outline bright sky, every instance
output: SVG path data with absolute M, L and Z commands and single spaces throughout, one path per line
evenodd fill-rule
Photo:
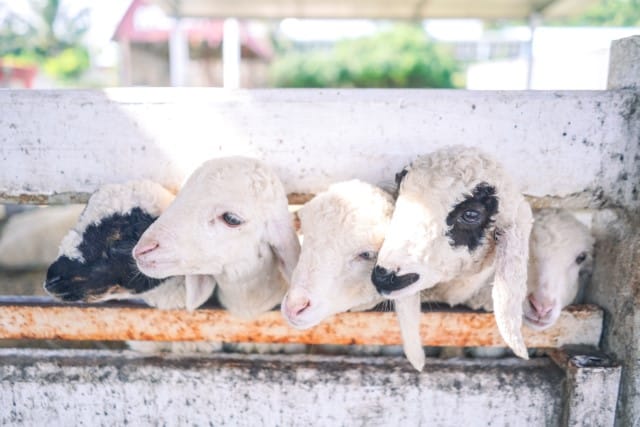
M 101 48 L 108 45 L 116 26 L 132 0 L 114 0 L 102 1 L 80 0 L 62 0 L 63 7 L 68 9 L 71 14 L 86 8 L 90 8 L 91 12 L 91 24 L 87 39 L 88 43 L 95 48 Z M 11 11 L 25 15 L 29 14 L 31 10 L 27 0 L 11 0 L 0 3 L 4 3 L 3 7 L 8 7 Z

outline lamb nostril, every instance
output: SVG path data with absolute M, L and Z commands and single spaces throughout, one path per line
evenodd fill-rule
M 141 244 L 139 243 L 134 249 L 134 254 L 133 252 L 134 257 L 138 257 L 149 253 L 153 251 L 159 247 L 159 243 L 155 241 L 151 241 L 149 242 L 145 242 Z
M 54 287 L 62 280 L 62 276 L 55 276 L 53 277 L 47 277 L 45 281 L 44 288 L 46 289 L 50 289 Z
M 293 317 L 297 316 L 304 312 L 311 304 L 310 298 L 305 297 L 301 297 L 299 296 L 292 299 L 289 295 L 285 304 L 285 308 L 288 316 Z
M 297 307 L 296 310 L 295 314 L 298 315 L 299 315 L 307 309 L 310 305 L 310 300 L 307 299 L 307 300 L 303 302 L 301 306 Z
M 60 276 L 55 276 L 53 277 L 48 277 L 46 280 L 47 283 L 49 284 L 53 284 L 60 281 L 63 278 Z
M 394 274 L 385 268 L 380 266 L 376 265 L 374 269 L 374 275 L 380 278 L 383 278 L 391 275 Z

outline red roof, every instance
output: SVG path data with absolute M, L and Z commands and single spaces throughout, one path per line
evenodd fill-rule
M 146 0 L 133 0 L 116 28 L 113 39 L 119 41 L 125 41 L 149 43 L 164 43 L 169 40 L 172 29 L 175 24 L 175 20 L 163 14 L 158 6 L 151 4 Z M 223 34 L 223 20 L 200 19 L 182 18 L 188 40 L 193 44 L 198 44 L 205 42 L 211 46 L 216 46 L 222 44 Z M 272 53 L 270 43 L 266 41 L 257 39 L 251 35 L 247 25 L 240 22 L 240 37 L 242 45 L 261 57 L 271 57 Z M 152 15 L 157 20 L 148 28 L 142 22 L 145 15 Z

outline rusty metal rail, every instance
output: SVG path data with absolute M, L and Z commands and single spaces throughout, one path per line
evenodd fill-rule
M 269 312 L 251 321 L 241 320 L 220 309 L 200 309 L 193 312 L 182 310 L 160 310 L 133 304 L 77 305 L 56 303 L 42 298 L 2 298 L 0 302 L 0 339 L 37 339 L 92 340 L 209 341 L 325 344 L 349 344 L 396 345 L 402 343 L 394 312 L 356 312 L 339 314 L 311 329 L 302 331 L 289 327 L 278 311 Z M 452 310 L 423 311 L 421 323 L 423 344 L 434 346 L 504 346 L 492 313 Z M 558 347 L 571 344 L 598 345 L 602 329 L 603 319 L 602 310 L 594 305 L 571 306 L 562 312 L 560 319 L 551 329 L 539 332 L 524 328 L 525 341 L 529 347 Z

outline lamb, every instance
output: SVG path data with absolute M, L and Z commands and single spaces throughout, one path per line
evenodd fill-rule
M 299 241 L 295 232 L 284 189 L 274 172 L 257 160 L 243 157 L 230 157 L 210 160 L 199 167 L 189 178 L 173 202 L 143 234 L 132 253 L 140 272 L 155 278 L 179 275 L 198 275 L 215 278 L 202 284 L 203 294 L 211 292 L 217 284 L 217 295 L 221 304 L 234 315 L 249 319 L 276 306 L 283 298 L 300 251 Z
M 213 279 L 202 276 L 177 276 L 158 279 L 146 276 L 137 269 L 131 254 L 132 248 L 146 229 L 173 200 L 174 195 L 158 184 L 145 180 L 103 186 L 92 195 L 74 228 L 69 231 L 60 244 L 59 256 L 48 269 L 44 287 L 49 294 L 64 301 L 98 302 L 114 299 L 140 298 L 153 307 L 164 309 L 194 308 L 204 303 L 212 295 L 213 287 L 209 286 L 209 293 L 200 292 L 203 283 Z M 146 352 L 153 351 L 170 350 L 174 352 L 213 351 L 221 347 L 221 343 L 129 343 L 133 349 Z
M 314 326 L 333 314 L 351 310 L 365 310 L 373 307 L 384 300 L 371 284 L 370 276 L 393 210 L 393 199 L 388 193 L 370 184 L 356 180 L 331 185 L 328 190 L 317 195 L 298 211 L 304 239 L 299 261 L 293 272 L 291 285 L 281 304 L 282 314 L 291 325 L 300 329 L 306 329 Z
M 291 286 L 281 305 L 283 315 L 292 326 L 301 329 L 313 327 L 329 316 L 343 311 L 368 309 L 381 302 L 381 297 L 369 283 L 370 274 L 375 256 L 381 244 L 393 210 L 393 201 L 389 195 L 373 186 L 356 180 L 332 185 L 326 192 L 319 194 L 299 211 L 304 240 L 299 262 L 294 271 Z M 589 264 L 593 241 L 587 228 L 566 211 L 544 210 L 536 213 L 531 235 L 528 289 L 529 297 L 524 304 L 524 322 L 528 324 L 527 316 L 535 319 L 528 311 L 528 307 L 534 307 L 531 301 L 550 275 L 561 280 L 553 282 L 557 290 L 565 289 L 554 301 L 560 301 L 558 310 L 572 302 L 577 292 L 578 276 L 578 264 L 582 267 Z M 471 307 L 492 309 L 490 276 L 484 287 L 465 303 Z M 423 292 L 423 301 L 434 301 L 437 297 L 427 290 Z
M 546 209 L 534 213 L 535 222 L 531 233 L 528 295 L 523 307 L 525 325 L 536 330 L 545 330 L 556 322 L 562 309 L 575 301 L 579 293 L 581 273 L 589 273 L 592 267 L 594 239 L 588 228 L 566 210 Z
M 424 364 L 424 353 L 420 342 L 419 325 L 421 299 L 443 302 L 453 305 L 465 303 L 483 287 L 492 282 L 492 300 L 496 321 L 502 337 L 519 357 L 529 358 L 521 331 L 524 301 L 527 293 L 527 268 L 532 216 L 531 208 L 501 166 L 494 160 L 478 149 L 457 146 L 442 149 L 420 157 L 397 175 L 398 196 L 392 218 L 371 277 L 376 288 L 382 295 L 395 301 L 395 307 L 403 334 L 405 352 L 413 366 L 420 370 Z

